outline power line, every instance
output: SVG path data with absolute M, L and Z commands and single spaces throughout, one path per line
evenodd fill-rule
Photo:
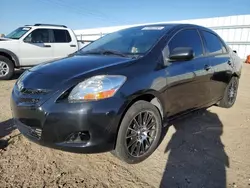
M 86 12 L 87 10 L 89 14 L 93 14 L 93 10 L 92 10 L 88 8 L 77 5 L 77 8 L 82 11 L 83 8 Z M 104 17 L 108 17 L 108 16 L 97 10 L 96 9 L 94 14 L 97 15 Z M 67 4 L 65 1 L 61 0 L 56 0 L 62 3 Z M 75 6 L 74 8 L 76 8 Z
M 111 17 L 106 14 L 103 13 L 103 12 L 96 10 L 94 10 L 95 12 L 95 14 L 99 14 L 100 16 L 105 17 L 109 19 L 111 19 L 118 23 L 119 25 L 125 21 L 126 23 L 127 21 L 128 20 L 123 20 L 116 18 L 114 20 L 114 17 Z M 90 9 L 86 7 L 82 6 L 76 6 L 79 8 L 82 10 L 82 9 L 87 10 L 91 13 L 92 12 L 93 12 L 93 9 Z M 65 3 L 65 1 L 63 0 L 57 0 L 63 2 Z
M 69 11 L 79 15 L 86 17 L 87 16 L 95 17 L 106 22 L 107 20 L 107 19 L 114 23 L 115 24 L 121 24 L 121 22 L 119 21 L 117 21 L 113 19 L 109 20 L 111 19 L 106 15 L 104 15 L 104 14 L 100 12 L 98 14 L 98 11 L 92 12 L 94 11 L 89 11 L 85 8 L 81 8 L 78 6 L 73 6 L 69 4 L 68 5 L 65 1 L 61 0 L 53 1 L 53 2 L 49 0 L 40 0 L 41 2 L 45 2 L 53 4 L 61 7 L 65 9 L 65 8 L 72 9 Z
M 93 9 L 90 9 L 86 7 L 80 6 L 79 5 L 75 7 L 79 8 L 77 9 L 81 11 L 83 10 L 88 11 L 89 14 L 95 16 L 95 15 L 100 17 L 106 21 L 105 17 L 106 18 L 110 20 L 111 20 L 116 23 L 121 24 L 121 22 L 124 22 L 124 20 L 120 20 L 120 18 L 118 21 L 117 17 L 115 20 L 113 17 L 108 16 L 108 15 L 103 13 L 103 12 L 96 10 L 93 11 Z M 67 4 L 66 1 L 62 0 L 56 0 L 61 2 L 63 2 L 61 3 Z M 74 6 L 73 8 L 75 8 Z

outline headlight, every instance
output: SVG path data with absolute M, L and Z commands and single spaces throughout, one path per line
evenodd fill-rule
M 88 79 L 80 83 L 76 86 L 73 89 L 69 95 L 68 99 L 71 101 L 81 101 L 98 100 L 108 98 L 114 96 L 118 89 L 123 85 L 126 80 L 126 76 L 116 75 L 98 75 L 100 76 L 95 76 Z

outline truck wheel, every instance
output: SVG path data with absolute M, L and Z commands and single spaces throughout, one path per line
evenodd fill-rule
M 13 76 L 14 72 L 14 66 L 12 61 L 7 58 L 3 56 L 0 56 L 0 80 L 8 80 Z
M 219 103 L 218 106 L 222 107 L 223 108 L 229 108 L 233 106 L 236 100 L 237 96 L 238 87 L 239 83 L 239 79 L 236 77 L 232 77 L 230 81 L 225 90 L 224 95 L 222 99 Z
M 161 135 L 162 125 L 161 116 L 158 110 L 155 106 L 148 102 L 144 101 L 138 101 L 131 106 L 126 113 L 121 123 L 118 133 L 115 150 L 112 153 L 117 157 L 123 161 L 127 163 L 132 164 L 138 163 L 144 160 L 150 156 L 154 152 L 158 145 Z

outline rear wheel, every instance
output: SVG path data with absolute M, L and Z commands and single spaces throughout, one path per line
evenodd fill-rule
M 0 80 L 6 80 L 10 79 L 13 76 L 14 72 L 14 66 L 12 62 L 12 61 L 7 58 L 3 56 L 0 56 Z
M 115 151 L 113 151 L 113 154 L 122 160 L 126 162 L 131 164 L 140 162 L 144 160 L 148 157 L 154 152 L 158 145 L 159 139 L 160 139 L 162 126 L 160 113 L 156 107 L 150 103 L 145 101 L 138 101 L 131 106 L 126 113 L 121 123 L 117 139 Z
M 236 77 L 232 77 L 227 87 L 226 88 L 224 95 L 222 99 L 219 103 L 218 106 L 225 108 L 229 108 L 233 106 L 236 100 L 237 96 L 239 81 L 240 80 Z

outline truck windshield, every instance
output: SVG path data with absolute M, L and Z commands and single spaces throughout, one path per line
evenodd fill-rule
M 171 26 L 165 25 L 163 26 L 149 26 L 145 27 L 143 26 L 121 30 L 113 33 L 108 34 L 101 38 L 93 42 L 80 50 L 78 53 L 86 54 L 101 51 L 99 52 L 103 52 L 103 50 L 111 50 L 125 54 L 130 55 L 143 55 L 154 46 L 154 45 L 166 32 L 170 27 Z
M 28 27 L 21 27 L 17 29 L 12 32 L 6 36 L 4 37 L 6 38 L 15 39 L 19 39 L 32 28 Z

